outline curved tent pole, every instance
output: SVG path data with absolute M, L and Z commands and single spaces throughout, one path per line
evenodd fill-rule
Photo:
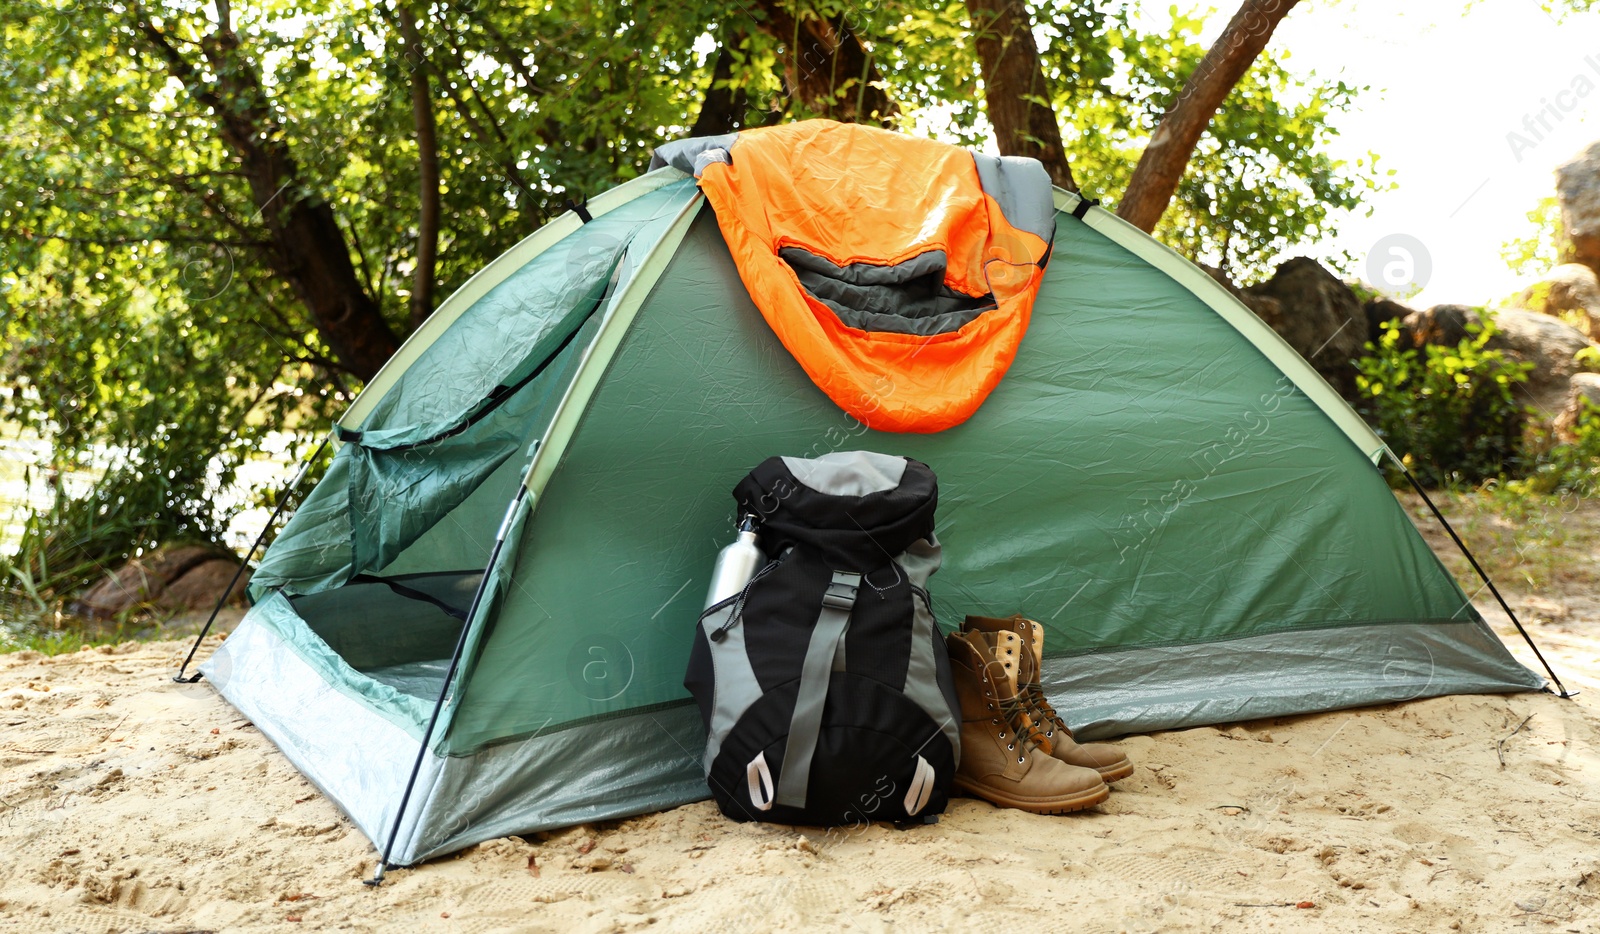
M 691 177 L 676 169 L 667 167 L 644 174 L 584 201 L 582 210 L 590 216 L 587 220 L 572 210 L 554 218 L 482 268 L 442 303 L 426 321 L 409 335 L 401 346 L 366 384 L 336 424 L 360 424 L 397 383 L 401 375 L 463 314 L 481 298 L 515 272 L 587 223 L 673 182 Z
M 1579 693 L 1566 689 L 1539 648 L 1495 585 L 1445 517 L 1428 495 L 1420 483 L 1393 451 L 1386 448 L 1386 452 L 1426 504 L 1487 587 L 1543 667 L 1558 690 L 1558 696 L 1569 699 Z
M 469 608 L 431 714 L 419 744 L 419 748 L 373 878 L 363 881 L 364 885 L 377 887 L 382 884 L 386 870 L 396 867 L 389 862 L 400 828 L 431 739 L 458 668 L 468 637 L 472 621 L 477 613 L 516 513 L 527 492 L 526 486 L 519 484 L 517 492 L 508 507 L 498 532 L 483 575 Z
M 177 673 L 172 680 L 179 683 L 197 683 L 202 676 L 198 671 L 188 678 L 184 677 L 185 670 L 192 661 L 197 651 L 248 565 L 281 515 L 289 499 L 328 444 L 332 434 L 325 436 L 288 485 L 280 491 L 277 504 L 251 548 L 241 562 L 238 569 L 221 595 L 209 618 L 200 632 Z

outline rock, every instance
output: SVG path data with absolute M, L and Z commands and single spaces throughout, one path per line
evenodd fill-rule
M 1276 331 L 1342 394 L 1349 398 L 1355 398 L 1353 359 L 1360 354 L 1368 338 L 1368 320 L 1362 304 L 1348 286 L 1313 259 L 1298 256 L 1282 263 L 1268 281 L 1242 289 L 1241 299 Z
M 179 611 L 209 611 L 213 609 L 239 569 L 239 562 L 231 558 L 214 558 L 197 565 L 169 584 L 156 601 L 162 608 Z M 242 604 L 245 598 L 245 589 L 251 577 L 248 568 L 229 593 L 228 604 Z
M 169 584 L 198 566 L 224 556 L 228 553 L 212 545 L 175 545 L 161 547 L 143 556 L 133 559 L 81 593 L 68 607 L 70 613 L 91 618 L 106 618 L 113 617 L 139 606 L 155 602 L 165 591 Z
M 1552 316 L 1560 316 L 1562 312 L 1575 313 L 1581 322 L 1577 327 L 1592 339 L 1600 338 L 1600 277 L 1593 268 L 1577 263 L 1568 263 L 1556 267 L 1540 281 L 1520 294 L 1516 300 L 1521 308 Z
M 1470 335 L 1469 326 L 1481 324 L 1481 318 L 1476 309 L 1464 305 L 1442 304 L 1409 314 L 1403 321 L 1404 328 L 1412 338 L 1413 346 L 1420 348 L 1426 345 L 1455 346 Z
M 1497 332 L 1487 346 L 1504 350 L 1514 358 L 1534 364 L 1527 381 L 1519 390 L 1520 400 L 1532 404 L 1547 414 L 1558 413 L 1567 402 L 1571 378 L 1580 370 L 1574 355 L 1591 344 L 1583 333 L 1556 318 L 1524 310 L 1508 309 L 1499 312 L 1494 319 Z
M 1566 405 L 1554 420 L 1553 427 L 1560 436 L 1569 441 L 1573 440 L 1574 430 L 1587 404 L 1600 410 L 1600 373 L 1579 373 L 1571 377 Z
M 1557 196 L 1564 233 L 1567 240 L 1566 249 L 1574 261 L 1600 273 L 1600 141 L 1597 141 L 1556 169 Z
M 1393 300 L 1379 296 L 1367 300 L 1362 304 L 1367 324 L 1367 340 L 1376 346 L 1382 335 L 1382 326 L 1392 321 L 1402 321 L 1402 330 L 1406 330 L 1403 321 L 1416 312 L 1411 308 Z

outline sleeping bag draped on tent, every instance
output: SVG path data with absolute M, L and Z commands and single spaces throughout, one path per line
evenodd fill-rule
M 661 146 L 653 160 L 697 175 L 746 287 L 766 321 L 809 376 L 836 404 L 872 429 L 899 432 L 937 432 L 966 421 L 1006 374 L 1026 330 L 1054 230 L 1050 180 L 1037 160 L 994 157 L 871 127 L 812 121 L 691 140 Z

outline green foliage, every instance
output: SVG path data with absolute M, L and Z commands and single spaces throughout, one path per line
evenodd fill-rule
M 1469 325 L 1469 335 L 1453 347 L 1430 345 L 1412 348 L 1395 322 L 1387 323 L 1377 345 L 1368 344 L 1369 354 L 1356 361 L 1358 390 L 1366 397 L 1365 413 L 1380 435 L 1424 485 L 1476 484 L 1486 479 L 1515 475 L 1521 466 L 1520 447 L 1528 413 L 1514 398 L 1513 387 L 1526 380 L 1531 364 L 1516 362 L 1488 345 L 1494 333 L 1493 324 Z
M 1170 206 L 1154 233 L 1185 256 L 1225 269 L 1235 279 L 1259 278 L 1270 272 L 1270 260 L 1296 244 L 1326 238 L 1335 231 L 1329 224 L 1337 212 L 1359 208 L 1366 196 L 1389 187 L 1390 170 L 1379 170 L 1376 153 L 1349 165 L 1320 151 L 1335 134 L 1334 117 L 1353 108 L 1362 88 L 1293 74 L 1285 65 L 1290 53 L 1268 47 L 1228 96 L 1199 143 Z M 1171 34 L 1140 34 L 1130 25 L 1131 4 L 1102 2 L 1042 8 L 1037 15 L 1054 37 L 1044 55 L 1057 89 L 1055 107 L 1062 116 L 1078 182 L 1088 191 L 1113 203 L 1128 181 L 1150 134 L 1207 51 L 1197 40 L 1204 19 L 1175 13 Z
M 1600 408 L 1584 399 L 1575 424 L 1571 428 L 1571 440 L 1567 442 L 1547 435 L 1538 439 L 1535 455 L 1526 476 L 1506 485 L 1514 492 L 1526 494 L 1592 496 L 1600 495 Z
M 1560 220 L 1560 209 L 1556 198 L 1552 196 L 1540 201 L 1526 216 L 1533 229 L 1525 237 L 1508 240 L 1502 244 L 1501 255 L 1512 271 L 1522 275 L 1539 276 L 1562 262 L 1562 245 L 1564 238 Z
M 231 516 L 212 505 L 269 429 L 311 434 L 324 430 L 355 389 L 288 283 L 274 271 L 272 247 L 251 189 L 221 131 L 223 115 L 187 91 L 139 28 L 140 10 L 214 82 L 227 65 L 201 54 L 214 27 L 211 6 L 174 0 L 107 12 L 43 0 L 0 0 L 7 49 L 28 49 L 0 66 L 0 249 L 0 375 L 10 391 L 0 397 L 0 419 L 20 423 L 52 443 L 51 471 L 90 467 L 100 476 L 91 493 L 33 517 L 14 561 L 43 592 L 68 589 L 157 541 L 217 540 Z M 653 141 L 681 132 L 697 101 L 691 45 L 704 19 L 630 17 L 617 5 L 434 4 L 423 27 L 441 148 L 443 216 L 437 295 L 446 295 L 580 192 L 594 192 L 643 170 Z M 398 332 L 407 328 L 418 210 L 417 153 L 409 86 L 415 63 L 400 55 L 388 6 L 368 2 L 236 3 L 233 26 L 247 62 L 258 69 L 267 107 L 300 170 L 299 182 L 333 207 L 364 286 Z
M 271 430 L 293 432 L 302 447 L 324 429 L 358 389 L 279 267 L 259 199 L 308 197 L 330 207 L 363 287 L 396 334 L 407 331 L 419 227 L 419 156 L 411 93 L 414 77 L 426 75 L 438 135 L 443 217 L 435 294 L 442 298 L 580 194 L 597 192 L 644 171 L 654 144 L 689 131 L 711 86 L 720 44 L 735 64 L 717 86 L 745 94 L 747 124 L 811 116 L 784 88 L 797 54 L 792 38 L 773 34 L 762 3 L 595 4 L 584 0 L 440 0 L 414 5 L 423 54 L 404 50 L 393 0 L 165 0 L 95 6 L 79 0 L 0 0 L 0 33 L 9 52 L 0 67 L 0 416 L 50 441 L 49 471 L 90 470 L 98 479 L 89 495 L 64 499 L 30 521 L 7 586 L 49 597 L 162 540 L 217 540 L 231 517 L 213 504 Z M 1373 186 L 1373 165 L 1342 166 L 1317 153 L 1356 89 L 1295 76 L 1270 56 L 1249 73 L 1216 120 L 1158 233 L 1183 251 L 1252 271 L 1289 243 L 1327 233 L 1326 218 Z M 1034 10 L 1074 166 L 1092 195 L 1120 191 L 1155 121 L 1201 56 L 1198 18 L 1180 18 L 1174 36 L 1139 33 L 1126 3 L 1098 0 Z M 981 147 L 987 135 L 967 11 L 961 0 L 801 0 L 785 8 L 861 36 L 906 127 Z M 227 127 L 254 112 L 299 168 L 292 191 L 255 193 Z M 196 88 L 248 77 L 260 88 L 217 105 Z M 237 55 L 217 53 L 217 8 L 230 8 Z M 151 32 L 165 38 L 194 71 L 181 80 Z
M 29 607 L 10 607 L 0 601 L 0 654 L 31 650 L 47 656 L 70 654 L 90 647 L 157 638 L 162 633 L 159 628 L 132 626 L 121 622 L 109 627 L 99 627 L 52 612 L 42 614 Z

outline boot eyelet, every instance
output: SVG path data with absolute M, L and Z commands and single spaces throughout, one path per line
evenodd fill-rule
M 1010 750 L 1014 751 L 1015 749 L 1015 745 L 1014 743 L 1012 744 L 1008 744 L 1007 748 Z
M 1023 756 L 1019 756 L 1017 761 L 1020 764 L 1025 762 L 1025 758 Z

